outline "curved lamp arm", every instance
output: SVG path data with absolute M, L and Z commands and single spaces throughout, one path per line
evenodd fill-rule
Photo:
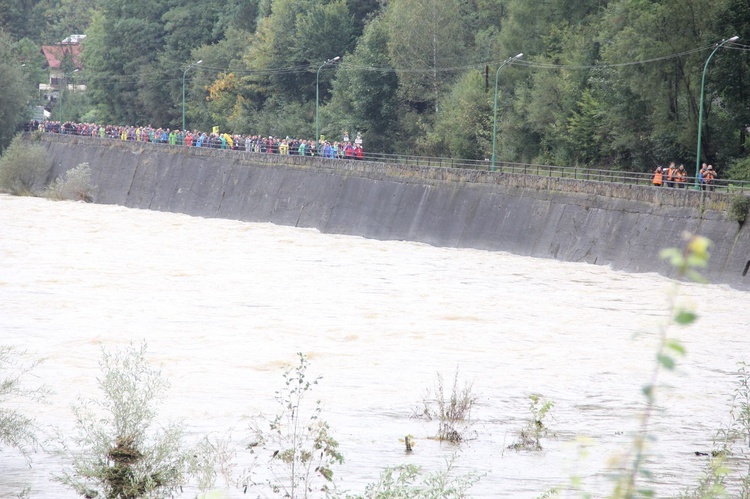
M 739 36 L 734 36 L 728 39 L 725 39 L 718 43 L 707 59 L 704 66 L 702 77 L 700 98 L 698 127 L 696 160 L 695 183 L 696 188 L 699 188 L 699 177 L 701 153 L 702 127 L 704 102 L 704 92 L 707 70 L 710 62 L 715 53 L 726 43 L 733 42 L 739 39 Z

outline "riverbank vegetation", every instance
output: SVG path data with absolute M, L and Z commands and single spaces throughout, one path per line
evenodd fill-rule
M 47 173 L 51 166 L 44 147 L 36 143 L 26 141 L 18 134 L 0 157 L 0 192 L 9 193 L 15 195 L 39 195 L 56 200 L 92 201 L 95 188 L 91 180 L 91 169 L 89 163 L 81 163 L 47 185 L 42 187 L 42 180 Z
M 336 431 L 324 419 L 320 400 L 313 398 L 320 378 L 311 376 L 306 355 L 298 354 L 298 364 L 284 370 L 284 385 L 276 394 L 279 412 L 270 416 L 252 416 L 247 444 L 233 443 L 229 437 L 192 435 L 198 442 L 188 443 L 187 434 L 192 434 L 186 422 L 158 422 L 157 414 L 169 384 L 158 369 L 148 363 L 145 343 L 120 350 L 103 350 L 99 383 L 103 398 L 79 400 L 72 404 L 77 423 L 72 434 L 59 432 L 48 441 L 47 450 L 63 457 L 64 467 L 53 478 L 84 497 L 170 497 L 190 486 L 203 494 L 217 487 L 231 487 L 250 495 L 289 497 L 330 497 L 339 499 L 394 498 L 469 498 L 471 488 L 482 478 L 482 473 L 457 469 L 461 446 L 471 446 L 471 442 L 453 442 L 458 452 L 441 466 L 427 470 L 411 463 L 388 467 L 359 494 L 341 488 L 347 478 L 337 475 L 334 468 L 345 460 L 334 437 Z M 750 487 L 750 371 L 745 363 L 739 366 L 728 422 L 717 431 L 713 451 L 695 453 L 707 457 L 706 469 L 680 496 L 686 498 L 747 497 Z M 622 469 L 614 483 L 611 498 L 635 498 L 654 493 L 646 463 L 646 442 L 658 436 L 647 426 L 659 388 L 654 379 L 643 388 L 648 403 L 628 454 L 614 467 Z M 536 395 L 530 397 L 530 416 L 521 441 L 509 447 L 518 450 L 542 451 L 541 438 L 549 434 L 548 417 L 554 404 Z M 2 442 L 27 454 L 28 445 L 35 445 L 46 430 L 36 426 L 30 417 L 0 417 Z M 567 490 L 586 498 L 585 482 L 573 476 L 570 484 L 562 484 L 548 491 L 543 497 L 553 497 Z M 17 377 L 11 377 L 10 390 L 2 393 L 35 398 L 40 392 L 18 391 Z M 663 352 L 657 356 L 657 370 L 674 368 Z M 2 349 L 0 369 L 4 375 L 7 371 L 10 349 Z M 7 396 L 0 397 L 0 416 L 8 415 Z M 237 473 L 237 461 L 252 464 Z M 680 351 L 672 345 L 669 351 Z
M 27 143 L 20 136 L 16 136 L 8 147 L 0 157 L 0 191 L 16 195 L 34 195 L 34 184 L 38 182 L 39 178 L 51 165 L 46 156 L 46 149 L 40 145 Z
M 2 92 L 16 103 L 36 100 L 34 86 L 46 79 L 39 57 L 39 45 L 57 43 L 72 33 L 85 33 L 82 69 L 69 77 L 78 85 L 86 85 L 86 99 L 67 89 L 60 101 L 47 103 L 54 119 L 182 128 L 184 108 L 187 128 L 275 136 L 314 137 L 316 130 L 335 141 L 361 134 L 366 150 L 485 159 L 495 152 L 498 160 L 645 171 L 670 161 L 693 165 L 701 127 L 701 160 L 713 164 L 722 178 L 748 178 L 747 125 L 750 121 L 749 63 L 750 17 L 744 4 L 735 0 L 692 0 L 659 2 L 627 0 L 534 3 L 521 0 L 325 0 L 229 0 L 219 3 L 197 3 L 184 0 L 88 0 L 69 2 L 0 0 L 0 29 L 13 71 L 0 71 Z M 15 127 L 23 113 L 12 106 L 0 106 L 13 115 L 0 121 L 2 127 Z M 727 43 L 706 63 L 718 43 L 737 35 L 739 39 Z M 499 69 L 504 61 L 520 53 L 524 56 Z M 3 132 L 0 149 L 11 139 Z

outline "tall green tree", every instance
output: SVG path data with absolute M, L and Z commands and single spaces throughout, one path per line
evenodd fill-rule
M 244 84 L 243 79 L 248 71 L 241 48 L 249 45 L 251 33 L 238 28 L 230 27 L 225 33 L 224 39 L 214 44 L 208 44 L 193 50 L 191 58 L 195 61 L 202 60 L 201 65 L 197 65 L 187 73 L 186 84 L 186 109 L 188 129 L 210 130 L 214 126 L 220 126 L 220 130 L 226 130 L 230 123 L 237 126 L 234 131 L 243 132 L 240 122 L 243 118 L 245 102 L 252 99 L 249 85 Z
M 17 40 L 24 38 L 37 39 L 41 30 L 39 19 L 32 14 L 39 0 L 0 0 L 0 28 L 8 34 L 12 39 Z
M 354 52 L 346 56 L 342 62 L 334 80 L 331 103 L 320 113 L 324 116 L 322 129 L 322 134 L 337 136 L 344 131 L 349 132 L 352 139 L 358 131 L 362 133 L 364 143 L 368 150 L 394 151 L 395 136 L 398 132 L 397 123 L 399 102 L 398 95 L 398 80 L 395 70 L 391 65 L 387 50 L 388 34 L 383 21 L 379 18 L 375 18 L 367 24 Z
M 721 84 L 717 88 L 721 90 L 722 101 L 726 103 L 722 108 L 731 116 L 731 122 L 727 124 L 734 133 L 729 136 L 730 141 L 727 145 L 729 149 L 728 153 L 735 157 L 746 156 L 750 151 L 747 126 L 750 122 L 750 56 L 750 52 L 744 50 L 738 51 L 734 45 L 721 54 L 720 58 L 716 60 L 711 81 Z M 721 37 L 739 36 L 739 44 L 746 45 L 750 38 L 750 5 L 747 1 L 733 0 L 727 0 L 725 7 L 719 15 L 717 30 Z M 709 154 L 712 148 L 710 142 L 707 149 Z
M 0 138 L 0 152 L 6 148 L 12 139 L 22 122 L 30 117 L 28 111 L 28 103 L 31 96 L 29 89 L 29 83 L 23 70 L 22 63 L 18 58 L 13 44 L 9 35 L 0 29 L 0 90 Z
M 374 18 L 379 13 L 381 5 L 381 0 L 346 0 L 347 8 L 353 19 L 354 36 L 359 37 L 363 33 L 365 25 L 369 20 Z
M 308 102 L 315 99 L 317 70 L 325 61 L 344 54 L 353 48 L 353 20 L 348 11 L 345 0 L 337 0 L 320 2 L 309 0 L 274 0 L 271 15 L 261 20 L 247 56 L 248 67 L 258 73 L 253 83 L 267 96 L 274 94 L 293 101 Z M 330 70 L 322 70 L 320 76 L 321 90 L 326 96 L 330 80 Z
M 141 93 L 140 82 L 155 70 L 160 77 L 163 73 L 152 64 L 157 60 L 164 41 L 164 28 L 160 18 L 166 11 L 164 4 L 153 4 L 144 0 L 114 0 L 107 5 L 102 13 L 94 17 L 84 42 L 84 60 L 88 75 L 88 91 L 92 100 L 101 110 L 102 118 L 108 122 L 127 124 L 149 124 L 154 117 Z
M 626 168 L 651 171 L 654 165 L 672 160 L 687 163 L 694 157 L 699 109 L 701 80 L 704 63 L 713 42 L 722 39 L 715 34 L 718 11 L 716 2 L 708 0 L 669 0 L 662 2 L 644 2 L 637 0 L 622 0 L 612 4 L 603 17 L 601 39 L 608 41 L 602 45 L 602 62 L 616 66 L 591 84 L 596 88 L 608 111 L 606 118 L 610 128 L 616 132 L 613 144 L 617 159 Z M 708 120 L 711 116 L 712 96 L 720 95 L 715 86 L 708 89 L 705 111 Z M 724 55 L 712 62 L 712 69 L 728 63 Z M 711 133 L 706 138 L 706 151 L 710 151 Z M 650 61 L 637 64 L 625 64 L 631 61 Z M 711 78 L 720 88 L 722 84 Z
M 385 19 L 388 31 L 388 45 L 390 60 L 397 69 L 402 97 L 420 107 L 436 110 L 442 94 L 466 65 L 467 43 L 469 35 L 465 21 L 461 15 L 461 2 L 457 0 L 392 0 L 389 4 Z
M 234 1 L 201 4 L 186 0 L 168 0 L 160 2 L 151 2 L 144 0 L 112 0 L 105 4 L 101 14 L 94 18 L 84 44 L 84 51 L 92 100 L 99 106 L 105 119 L 116 122 L 160 126 L 178 126 L 181 121 L 182 76 L 188 64 L 192 63 L 191 51 L 203 45 L 219 42 L 224 34 L 224 29 L 228 24 L 226 12 L 235 12 L 238 4 Z
M 501 111 L 498 126 L 497 156 L 506 160 L 566 163 L 577 160 L 567 134 L 567 121 L 573 114 L 587 84 L 587 67 L 598 62 L 597 28 L 602 9 L 606 6 L 607 1 L 587 0 L 583 1 L 551 0 L 542 7 L 537 4 L 520 0 L 508 0 L 497 43 L 503 59 L 519 53 L 525 54 L 520 64 L 531 64 L 526 70 L 503 71 L 500 81 Z
M 431 155 L 447 156 L 470 159 L 485 159 L 491 156 L 492 116 L 493 107 L 491 100 L 492 94 L 485 90 L 485 78 L 481 71 L 476 70 L 465 73 L 444 98 L 436 117 L 434 128 L 427 138 L 427 150 Z
M 102 0 L 41 0 L 35 7 L 32 14 L 41 25 L 40 42 L 46 44 L 58 43 L 72 34 L 83 34 L 90 24 L 94 14 Z

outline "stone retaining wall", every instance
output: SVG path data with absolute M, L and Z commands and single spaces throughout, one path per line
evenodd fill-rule
M 673 269 L 657 258 L 661 248 L 681 245 L 683 232 L 702 234 L 714 242 L 708 276 L 711 281 L 750 290 L 747 267 L 750 262 L 750 230 L 726 218 L 731 195 L 717 192 L 706 193 L 689 189 L 674 189 L 463 169 L 430 167 L 239 152 L 46 134 L 41 139 L 54 165 L 43 182 L 48 182 L 84 161 L 92 167 L 96 202 L 205 216 L 315 228 L 325 233 L 348 234 L 386 240 L 409 240 L 441 246 L 511 252 L 519 255 L 609 265 L 614 269 L 636 272 L 658 272 L 669 276 Z

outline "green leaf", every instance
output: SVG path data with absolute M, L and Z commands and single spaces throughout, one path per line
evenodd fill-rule
M 660 355 L 657 355 L 657 359 L 660 365 L 666 369 L 671 370 L 675 369 L 675 362 L 673 358 L 667 355 L 662 354 L 658 354 Z
M 329 482 L 333 480 L 333 476 L 334 474 L 332 470 L 328 468 L 322 467 L 321 467 L 317 469 L 323 477 Z
M 682 344 L 677 340 L 671 339 L 666 341 L 665 348 L 670 350 L 682 356 L 686 355 L 686 350 Z
M 684 325 L 690 324 L 697 319 L 697 314 L 691 311 L 685 310 L 681 310 L 675 315 L 674 320 L 677 324 Z
M 653 395 L 653 385 L 644 385 L 642 388 L 642 392 L 646 397 L 651 398 Z

